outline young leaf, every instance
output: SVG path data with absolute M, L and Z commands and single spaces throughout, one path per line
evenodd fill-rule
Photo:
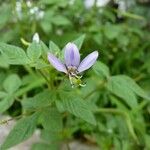
M 78 49 L 80 50 L 82 45 L 85 38 L 85 34 L 82 35 L 72 42 L 77 45 Z
M 9 93 L 14 93 L 21 85 L 21 80 L 18 75 L 14 74 L 12 74 L 8 76 L 5 80 L 3 84 L 3 86 L 6 92 L 7 91 Z
M 59 54 L 60 53 L 60 49 L 52 40 L 51 42 L 50 40 L 49 45 L 50 52 L 54 54 L 55 55 Z
M 136 107 L 138 103 L 137 104 L 137 100 L 136 97 L 134 93 L 129 87 L 130 85 L 120 76 L 112 76 L 109 80 L 107 84 L 107 89 L 111 92 L 117 96 L 121 98 L 132 108 Z
M 2 145 L 0 149 L 3 150 L 5 150 L 10 148 L 16 145 L 29 138 L 33 133 L 36 127 L 37 122 L 39 115 L 39 113 L 36 113 L 31 116 L 24 118 L 20 119 L 9 134 L 6 139 Z
M 64 110 L 68 111 L 74 115 L 86 121 L 91 124 L 96 125 L 96 121 L 94 116 L 92 112 L 89 108 L 87 104 L 81 99 L 77 98 L 73 97 L 75 98 L 65 98 L 58 102 L 62 103 L 61 104 Z
M 107 78 L 109 78 L 110 74 L 108 66 L 107 66 L 103 63 L 99 61 L 97 61 L 96 64 L 94 64 L 93 68 L 94 72 L 98 75 L 103 76 Z
M 41 55 L 41 45 L 35 42 L 32 42 L 27 49 L 27 54 L 29 58 L 30 58 L 32 62 L 36 62 L 37 60 Z
M 0 51 L 2 54 L 7 60 L 9 64 L 21 65 L 30 63 L 30 61 L 23 49 L 22 49 L 18 47 L 3 43 L 0 43 Z
M 46 54 L 47 57 L 47 53 L 49 52 L 49 49 L 46 44 L 42 41 L 40 41 L 40 42 L 42 53 Z

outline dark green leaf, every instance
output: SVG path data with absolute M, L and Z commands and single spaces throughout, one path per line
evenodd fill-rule
M 127 82 L 120 76 L 112 76 L 109 80 L 107 85 L 107 89 L 111 92 L 117 96 L 121 98 L 132 108 L 136 107 L 138 103 L 137 104 L 137 100 L 136 97 L 134 93 L 130 88 Z
M 10 148 L 16 145 L 29 138 L 33 133 L 36 127 L 37 122 L 39 115 L 40 114 L 36 113 L 31 116 L 24 118 L 20 119 L 9 134 L 6 139 L 2 145 L 0 149 L 3 150 L 5 150 Z
M 54 100 L 51 92 L 49 91 L 46 91 L 42 92 L 36 95 L 32 98 L 28 98 L 23 100 L 22 103 L 23 108 L 25 109 L 29 109 L 31 110 L 39 108 L 45 107 L 51 104 L 53 101 Z
M 51 107 L 47 108 L 44 110 L 43 111 L 41 115 L 41 123 L 45 129 L 49 130 L 50 131 L 55 131 L 57 132 L 62 130 L 62 121 L 61 114 L 54 108 L 49 108 Z
M 146 99 L 149 99 L 150 101 L 150 96 L 149 98 L 147 93 L 146 95 L 146 93 L 133 79 L 129 77 L 124 75 L 120 75 L 121 78 L 125 80 L 131 90 L 133 90 L 137 95 Z
M 32 146 L 31 150 L 60 150 L 60 148 L 58 144 L 54 144 L 40 143 L 36 143 Z
M 92 112 L 88 106 L 82 99 L 74 97 L 73 98 L 69 97 L 71 98 L 65 98 L 59 101 L 62 106 L 61 106 L 63 109 L 68 111 L 74 115 L 80 118 L 81 118 L 89 123 L 94 124 L 92 125 L 96 125 L 96 121 L 94 116 Z

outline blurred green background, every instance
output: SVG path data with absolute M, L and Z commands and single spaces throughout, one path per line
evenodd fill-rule
M 70 41 L 72 41 L 82 35 L 85 35 L 85 40 L 82 46 L 81 52 L 84 56 L 91 52 L 91 51 L 98 50 L 100 54 L 99 60 L 106 64 L 110 69 L 111 75 L 121 74 L 125 74 L 131 77 L 150 95 L 150 0 L 75 0 L 6 0 L 4 1 L 0 0 L 0 41 L 22 47 L 26 47 L 21 43 L 21 38 L 30 42 L 34 34 L 38 33 L 41 40 L 48 46 L 50 39 L 62 48 Z M 128 144 L 133 146 L 131 141 L 126 142 L 124 135 L 125 133 L 124 125 L 121 122 L 119 117 L 114 118 L 111 116 L 107 116 L 107 119 L 104 121 L 102 116 L 101 121 L 104 123 L 99 126 L 101 130 L 99 138 L 96 134 L 98 143 L 104 150 L 111 149 L 112 144 L 117 145 L 120 139 L 126 150 L 130 150 Z M 142 105 L 142 112 L 136 114 L 137 119 L 135 124 L 139 124 L 137 134 L 141 138 L 139 144 L 135 144 L 133 149 L 146 150 L 150 149 L 150 104 Z M 0 83 L 2 83 L 6 75 L 12 72 L 16 72 L 22 77 L 24 73 L 24 69 L 19 66 L 11 66 L 6 62 L 0 54 Z M 119 122 L 120 128 L 119 130 L 124 130 L 124 131 L 117 131 L 115 138 L 111 142 L 112 135 L 105 133 L 106 129 L 105 124 L 109 129 L 110 125 L 112 129 L 116 130 L 116 122 Z M 20 113 L 21 106 L 16 102 L 9 111 L 12 116 Z M 106 98 L 107 94 L 105 90 L 105 94 L 102 94 L 101 99 L 100 106 L 112 107 L 113 103 L 110 104 Z M 81 132 L 91 132 L 91 127 L 81 125 L 80 130 Z M 117 140 L 117 135 L 120 134 L 119 140 Z M 95 83 L 90 84 L 91 81 L 89 81 L 90 86 Z

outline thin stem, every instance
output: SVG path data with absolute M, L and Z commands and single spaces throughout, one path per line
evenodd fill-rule
M 44 76 L 46 75 L 40 70 L 37 71 L 40 73 L 40 74 L 45 80 L 49 89 L 53 88 L 52 87 L 50 82 L 47 77 L 48 76 Z
M 8 119 L 0 121 L 0 125 L 7 123 L 10 121 L 14 120 L 15 119 L 19 119 L 23 117 L 23 116 L 27 116 L 33 113 L 33 112 L 37 112 L 45 110 L 45 109 L 42 108 L 46 108 L 51 106 L 52 105 L 50 104 L 44 107 L 32 110 L 32 112 L 24 113 L 18 116 Z
M 29 66 L 24 66 L 25 70 L 31 75 L 36 78 L 37 76 L 32 69 L 33 68 L 27 67 Z
M 68 142 L 66 143 L 67 149 L 67 150 L 71 150 Z

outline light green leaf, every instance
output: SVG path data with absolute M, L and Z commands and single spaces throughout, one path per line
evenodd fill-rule
M 0 43 L 0 51 L 4 57 L 5 57 L 9 64 L 21 65 L 30 63 L 30 61 L 26 55 L 26 54 L 23 49 L 22 49 L 18 47 L 3 43 Z
M 7 96 L 3 98 L 0 102 L 0 113 L 2 113 L 6 111 L 13 103 L 15 99 L 14 98 L 12 95 L 8 95 L 7 93 Z
M 39 113 L 36 113 L 31 116 L 24 118 L 20 119 L 9 134 L 6 139 L 2 145 L 0 149 L 3 150 L 9 149 L 10 148 L 22 142 L 23 141 L 24 141 L 30 137 L 31 137 L 31 136 L 33 133 L 36 127 L 37 122 L 39 115 Z
M 9 93 L 14 93 L 21 85 L 21 80 L 18 75 L 14 74 L 12 74 L 8 76 L 5 80 L 3 84 L 3 86 L 6 92 L 7 91 Z
M 82 35 L 75 40 L 72 42 L 77 45 L 78 49 L 80 50 L 85 38 L 85 34 Z
M 109 78 L 110 74 L 108 66 L 107 66 L 103 63 L 99 61 L 98 61 L 94 64 L 93 68 L 94 72 L 98 75 L 103 76 L 107 78 Z
M 41 123 L 45 129 L 51 131 L 58 132 L 62 130 L 62 118 L 60 113 L 54 108 L 48 108 L 44 110 L 43 111 L 41 115 Z
M 41 51 L 41 45 L 39 43 L 33 42 L 32 42 L 27 49 L 27 54 L 29 58 L 30 58 L 32 62 L 36 62 L 39 57 L 40 57 L 42 52 Z
M 6 58 L 1 55 L 0 56 L 0 67 L 4 68 L 8 68 L 9 66 L 9 65 Z
M 122 31 L 122 30 L 121 26 L 117 25 L 110 24 L 106 24 L 104 28 L 104 33 L 107 38 L 111 40 L 118 37 L 119 35 Z
M 7 95 L 7 93 L 2 91 L 0 91 L 0 99 L 6 97 Z
M 70 25 L 72 23 L 70 21 L 67 17 L 60 15 L 56 16 L 53 16 L 51 22 L 52 20 L 52 23 L 58 26 Z
M 49 45 L 50 52 L 54 54 L 55 55 L 60 54 L 60 49 L 52 40 L 51 42 L 50 40 Z
M 46 4 L 51 5 L 56 3 L 61 0 L 41 0 L 40 3 L 42 4 Z
M 47 21 L 48 20 L 44 20 L 40 23 L 41 27 L 45 33 L 46 34 L 51 32 L 53 28 L 52 29 L 52 25 L 51 22 Z
M 111 76 L 113 77 L 109 78 L 109 80 L 107 84 L 107 89 L 111 92 L 117 96 L 121 98 L 132 108 L 136 107 L 138 105 L 136 97 L 134 93 L 130 88 L 129 86 L 131 86 L 120 76 Z
M 59 101 L 61 104 L 63 109 L 70 112 L 71 114 L 75 115 L 75 116 L 80 118 L 86 121 L 91 124 L 96 125 L 96 121 L 94 116 L 92 112 L 89 108 L 87 104 L 81 99 L 75 97 L 71 98 L 71 97 L 69 98 L 65 98 Z
M 35 67 L 37 69 L 42 69 L 48 67 L 49 67 L 49 63 L 48 65 L 43 59 L 40 59 L 36 62 Z
M 49 49 L 46 44 L 42 41 L 40 41 L 40 42 L 42 53 L 46 54 L 47 57 L 47 53 L 49 52 Z

